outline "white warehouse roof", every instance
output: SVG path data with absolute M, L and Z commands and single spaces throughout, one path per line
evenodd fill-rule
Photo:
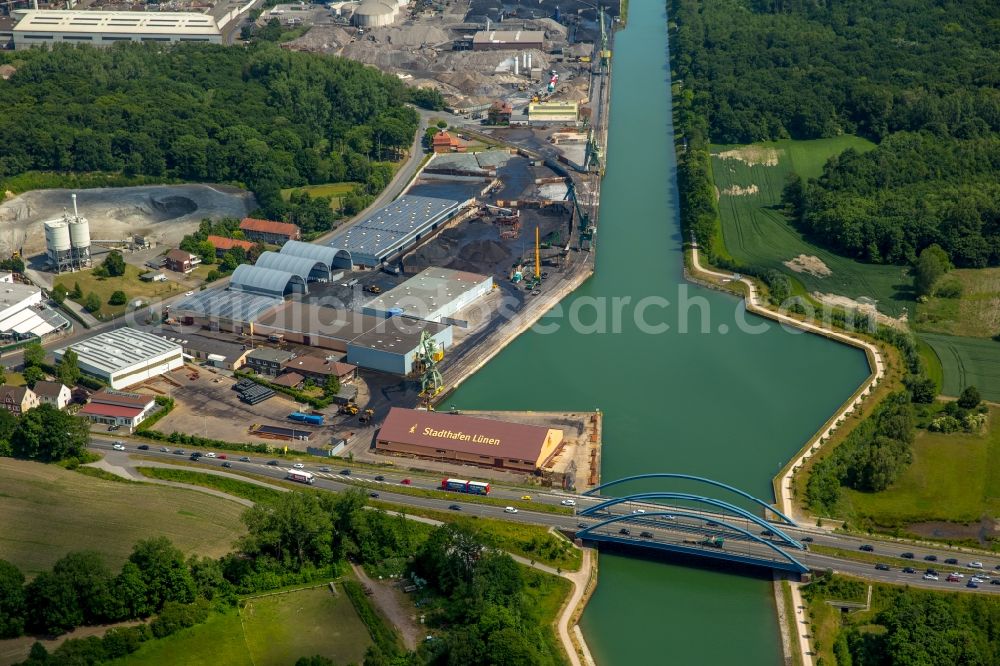
M 128 328 L 118 328 L 57 350 L 53 353 L 60 359 L 67 349 L 71 349 L 78 354 L 80 364 L 105 372 L 110 375 L 144 362 L 154 357 L 172 352 L 181 353 L 181 346 L 140 330 Z
M 24 17 L 13 27 L 14 32 L 74 33 L 133 34 L 177 34 L 207 36 L 220 36 L 220 30 L 214 18 L 207 14 L 188 12 L 140 12 L 48 10 L 27 10 L 19 13 Z

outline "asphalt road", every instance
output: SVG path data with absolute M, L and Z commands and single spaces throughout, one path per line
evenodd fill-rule
M 852 551 L 871 544 L 880 561 L 891 566 L 889 571 L 876 570 L 873 563 L 788 548 L 790 554 L 804 564 L 817 570 L 827 569 L 875 581 L 936 589 L 1000 594 L 1000 586 L 985 582 L 977 589 L 966 588 L 965 584 L 976 571 L 1000 579 L 1000 557 L 908 542 L 868 539 L 826 532 L 817 528 L 794 528 L 774 524 L 795 540 L 811 539 L 811 545 L 820 544 Z M 412 488 L 437 489 L 440 481 L 432 477 L 344 467 L 344 461 L 331 462 L 329 466 L 309 462 L 304 468 L 315 475 L 314 488 L 337 492 L 359 487 L 359 481 L 372 485 L 368 492 L 377 492 L 380 500 L 402 505 L 447 512 L 450 506 L 457 505 L 464 514 L 545 526 L 575 532 L 579 525 L 593 525 L 614 515 L 671 510 L 661 505 L 637 502 L 619 505 L 598 517 L 590 517 L 525 510 L 509 513 L 503 507 L 477 503 L 459 492 L 448 498 L 421 497 L 402 492 L 404 477 Z M 638 513 L 630 515 L 627 528 L 631 530 L 637 544 L 647 540 L 638 536 L 641 531 L 653 533 L 652 540 L 677 543 L 714 534 L 717 530 L 699 520 L 677 516 L 670 519 L 647 517 Z M 162 462 L 188 462 L 191 449 L 180 455 L 172 445 L 149 443 L 149 450 L 138 450 L 133 442 L 124 442 L 125 452 L 113 451 L 114 439 L 100 437 L 92 440 L 90 448 L 106 452 L 109 462 L 127 467 L 137 464 L 128 457 L 137 453 Z M 238 453 L 224 452 L 228 459 L 200 457 L 199 464 L 220 471 L 227 461 L 234 472 L 275 479 L 285 479 L 291 468 L 287 461 L 276 460 L 274 465 L 269 464 L 270 458 L 252 455 L 242 462 Z M 517 500 L 530 492 L 531 502 L 555 506 L 567 500 L 574 501 L 577 513 L 606 499 L 555 492 L 534 492 L 491 484 L 490 497 Z M 726 549 L 737 552 L 773 556 L 774 550 L 745 538 L 734 538 L 726 532 Z M 676 508 L 681 512 L 702 515 L 708 519 L 734 523 L 755 534 L 762 531 L 760 527 L 742 519 L 686 508 Z M 939 581 L 923 580 L 922 575 L 925 568 L 935 568 L 940 574 Z M 960 583 L 947 583 L 945 577 L 953 570 L 966 576 Z M 625 523 L 615 523 L 601 530 L 616 534 Z M 966 566 L 973 561 L 981 561 L 984 568 L 980 570 Z M 944 565 L 946 558 L 958 558 L 959 565 Z M 908 565 L 917 570 L 914 574 L 904 574 L 901 569 Z M 907 551 L 915 554 L 912 560 L 900 558 Z M 928 554 L 937 557 L 935 562 L 923 560 Z M 350 468 L 349 476 L 340 472 Z

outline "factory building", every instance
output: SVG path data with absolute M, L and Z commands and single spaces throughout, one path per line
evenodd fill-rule
M 267 295 L 218 288 L 197 292 L 169 308 L 168 319 L 186 326 L 195 326 L 215 331 L 224 331 L 248 335 L 250 323 L 255 321 L 260 315 L 281 305 L 284 299 L 280 296 Z
M 220 30 L 213 17 L 206 14 L 182 12 L 81 11 L 55 10 L 26 10 L 13 29 L 13 38 L 15 50 L 57 43 L 84 44 L 94 46 L 106 46 L 122 41 L 129 41 L 153 43 L 184 42 L 222 43 Z
M 254 265 L 256 267 L 286 272 L 300 277 L 304 282 L 329 281 L 330 275 L 330 270 L 327 264 L 323 262 L 291 254 L 282 254 L 271 251 L 265 251 L 258 258 Z
M 353 268 L 353 262 L 350 252 L 342 249 L 293 240 L 288 240 L 281 248 L 279 254 L 284 255 L 291 255 L 315 260 L 323 263 L 331 274 L 337 269 L 349 270 Z
M 359 222 L 334 238 L 329 246 L 342 249 L 349 253 L 355 264 L 370 267 L 378 266 L 387 260 L 409 249 L 426 236 L 459 213 L 463 207 L 473 204 L 473 199 L 464 200 L 410 195 L 405 195 L 375 211 L 367 218 Z
M 406 317 L 393 317 L 381 320 L 378 325 L 350 341 L 347 346 L 347 362 L 360 367 L 398 375 L 407 375 L 414 371 L 414 364 L 420 349 L 420 339 L 425 331 L 441 350 L 449 348 L 453 343 L 452 326 Z
M 82 371 L 107 383 L 114 389 L 122 389 L 171 371 L 183 365 L 183 354 L 181 345 L 163 339 L 155 335 L 131 328 L 120 328 L 100 334 L 85 340 L 54 351 L 56 362 L 60 361 L 68 349 L 72 349 L 79 357 L 79 366 Z
M 248 240 L 256 242 L 280 245 L 290 240 L 300 240 L 301 234 L 298 226 L 293 224 L 247 217 L 241 221 L 240 228 Z
M 569 123 L 576 123 L 579 116 L 579 108 L 577 103 L 573 102 L 537 102 L 529 104 L 528 115 L 529 123 L 544 123 L 548 122 Z
M 272 336 L 280 336 L 283 341 L 315 347 L 335 352 L 346 353 L 349 342 L 382 323 L 382 318 L 347 310 L 326 307 L 294 301 L 289 301 L 260 315 L 253 325 L 255 335 Z
M 375 440 L 375 450 L 386 453 L 399 454 L 529 473 L 539 472 L 558 450 L 563 440 L 562 430 L 475 417 L 392 407 Z
M 78 214 L 76 195 L 72 194 L 73 215 L 65 214 L 59 218 L 43 222 L 48 263 L 53 270 L 58 273 L 85 268 L 91 266 L 91 256 L 90 252 L 91 240 L 88 220 Z
M 58 330 L 65 330 L 71 328 L 70 322 L 64 317 L 43 304 L 41 291 L 38 287 L 0 280 L 0 338 L 18 340 L 33 336 L 41 337 Z
M 544 51 L 544 31 L 519 31 L 489 30 L 476 32 L 473 37 L 472 45 L 473 51 L 535 49 Z
M 279 270 L 255 265 L 240 264 L 231 275 L 229 290 L 282 298 L 295 293 L 308 293 L 307 280 L 301 275 L 283 270 Z
M 388 317 L 400 314 L 429 321 L 440 322 L 493 290 L 493 277 L 467 272 L 435 267 L 430 267 L 401 284 L 365 304 L 361 310 L 365 314 L 381 317 Z
M 385 27 L 394 23 L 400 10 L 400 5 L 392 0 L 362 0 L 354 9 L 352 15 L 352 22 L 356 27 L 366 28 Z

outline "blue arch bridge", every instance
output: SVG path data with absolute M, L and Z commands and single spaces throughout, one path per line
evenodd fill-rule
M 669 473 L 653 473 L 632 476 L 604 483 L 583 494 L 602 500 L 579 510 L 577 517 L 591 519 L 578 524 L 576 536 L 584 541 L 622 544 L 637 548 L 709 558 L 802 574 L 810 570 L 793 555 L 797 551 L 805 551 L 806 547 L 784 529 L 797 527 L 796 523 L 769 504 L 743 491 L 723 483 L 702 477 Z M 600 496 L 601 491 L 618 485 L 651 479 L 688 482 L 736 495 L 741 503 L 755 506 L 759 513 L 775 517 L 772 523 L 754 512 L 728 501 L 692 493 L 667 490 L 644 491 L 606 499 Z

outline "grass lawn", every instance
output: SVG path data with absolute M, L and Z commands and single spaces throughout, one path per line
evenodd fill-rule
M 371 642 L 367 629 L 358 617 L 346 595 L 334 596 L 327 586 L 295 591 L 247 600 L 239 612 L 235 609 L 222 613 L 213 613 L 205 623 L 181 631 L 164 639 L 147 641 L 134 655 L 110 663 L 122 665 L 183 664 L 187 666 L 243 666 L 249 664 L 260 666 L 292 664 L 300 657 L 319 654 L 331 658 L 335 664 L 361 663 L 365 651 Z
M 931 347 L 939 358 L 943 367 L 942 394 L 957 397 L 966 386 L 972 385 L 977 387 L 985 400 L 1000 401 L 1000 342 L 991 339 L 963 337 L 937 334 L 920 333 L 919 337 Z
M 1000 409 L 994 407 L 990 414 L 990 430 L 982 435 L 963 433 L 945 434 L 919 431 L 913 447 L 913 460 L 899 480 L 888 489 L 878 493 L 865 493 L 844 489 L 845 506 L 856 516 L 869 518 L 878 525 L 886 527 L 904 526 L 909 523 L 933 520 L 968 522 L 977 520 L 985 514 L 993 516 L 1000 515 L 1000 428 L 997 420 L 1000 416 Z
M 125 312 L 127 305 L 112 306 L 107 303 L 113 292 L 119 290 L 124 291 L 130 303 L 138 298 L 145 302 L 158 301 L 176 293 L 186 291 L 188 288 L 172 280 L 164 282 L 144 282 L 138 279 L 139 274 L 145 271 L 126 263 L 125 275 L 118 277 L 100 278 L 93 275 L 93 270 L 82 271 L 61 276 L 56 280 L 56 284 L 62 284 L 68 291 L 72 291 L 76 283 L 80 285 L 83 295 L 78 301 L 82 304 L 89 293 L 96 293 L 102 304 L 101 309 L 94 315 L 99 319 L 108 319 L 119 316 Z
M 741 147 L 713 147 L 713 172 L 718 193 L 723 236 L 727 251 L 737 260 L 747 264 L 780 270 L 796 280 L 807 290 L 838 294 L 852 298 L 867 297 L 877 299 L 879 310 L 897 317 L 906 306 L 912 310 L 910 291 L 911 280 L 906 276 L 905 267 L 864 264 L 835 254 L 810 243 L 795 229 L 775 206 L 779 205 L 786 175 L 793 171 L 805 178 L 818 176 L 826 159 L 848 148 L 867 151 L 875 145 L 856 136 L 846 135 L 834 138 L 805 141 L 784 140 Z M 800 255 L 816 257 L 831 271 L 827 276 L 790 270 L 784 263 Z M 739 153 L 754 163 L 720 155 L 732 152 Z
M 0 458 L 0 523 L 0 559 L 10 560 L 29 576 L 50 568 L 55 561 L 71 550 L 95 550 L 105 555 L 110 566 L 115 570 L 124 562 L 136 541 L 153 536 L 168 536 L 183 552 L 217 557 L 229 552 L 234 541 L 244 531 L 238 517 L 244 508 L 237 503 L 200 492 L 162 486 L 104 480 L 51 465 Z
M 312 198 L 321 197 L 331 197 L 331 202 L 330 207 L 334 210 L 339 211 L 342 205 L 342 198 L 353 191 L 353 189 L 360 183 L 350 182 L 344 182 L 340 183 L 331 183 L 288 188 L 281 190 L 281 195 L 285 202 L 289 200 L 293 191 L 300 191 L 308 193 Z
M 138 471 L 147 477 L 184 483 L 206 487 L 214 489 L 255 502 L 275 500 L 282 492 L 252 483 L 215 475 L 186 470 L 155 467 L 137 467 Z
M 963 286 L 962 295 L 959 299 L 932 297 L 928 302 L 917 306 L 915 324 L 922 331 L 960 336 L 989 338 L 1000 332 L 1000 268 L 984 268 L 980 269 L 958 269 L 950 271 L 938 284 L 956 280 Z

